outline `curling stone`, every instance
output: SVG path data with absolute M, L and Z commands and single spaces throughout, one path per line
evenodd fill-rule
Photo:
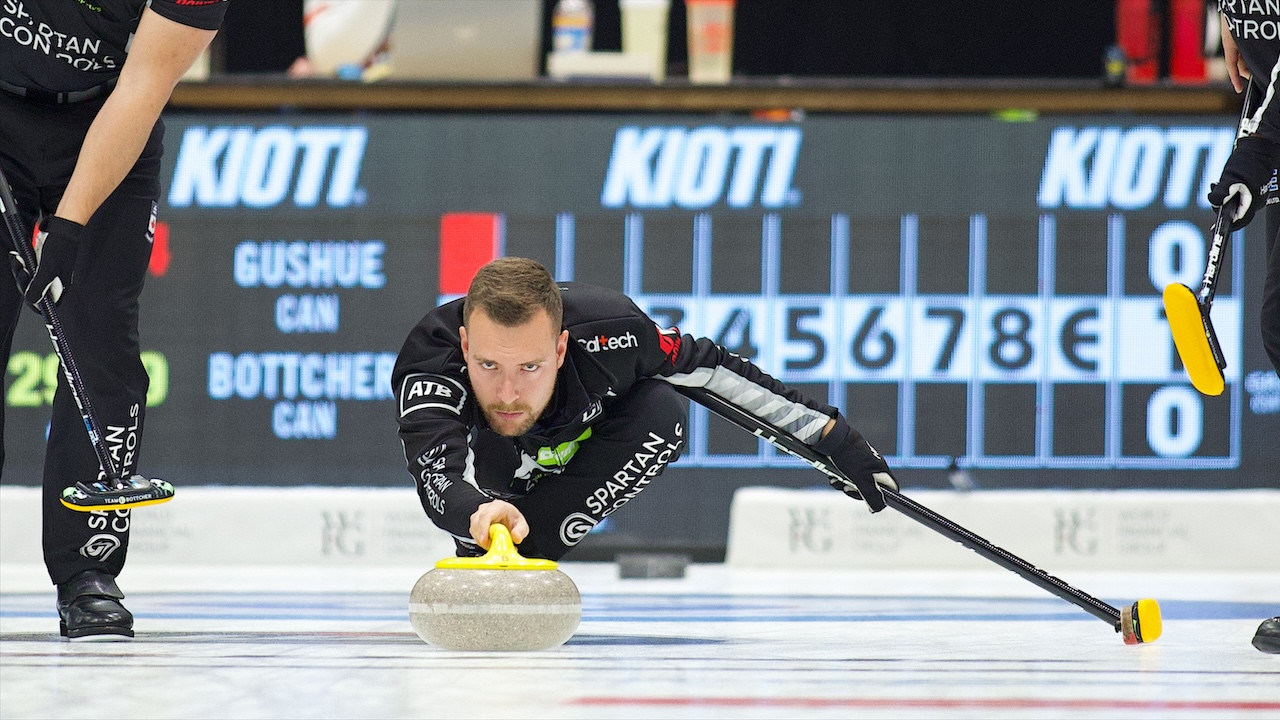
M 491 547 L 486 555 L 472 558 L 452 557 L 441 560 L 418 580 L 411 591 L 409 613 L 412 626 L 423 641 L 446 650 L 484 651 L 546 650 L 561 645 L 573 635 L 581 621 L 581 598 L 575 583 L 550 560 L 525 558 L 519 555 L 505 526 L 495 523 L 490 529 Z

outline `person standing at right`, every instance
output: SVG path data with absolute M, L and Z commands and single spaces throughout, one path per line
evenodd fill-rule
M 1238 94 L 1251 82 L 1254 86 L 1250 95 L 1261 99 L 1242 124 L 1235 148 L 1224 167 L 1220 180 L 1210 190 L 1209 199 L 1215 210 L 1232 198 L 1239 197 L 1240 204 L 1232 219 L 1231 231 L 1246 227 L 1263 204 L 1269 206 L 1265 222 L 1266 254 L 1267 261 L 1261 316 L 1261 326 L 1264 348 L 1276 370 L 1280 375 L 1280 179 L 1277 174 L 1280 163 L 1280 15 L 1274 3 L 1248 2 L 1244 0 L 1218 0 L 1225 60 L 1232 84 Z M 1262 622 L 1253 640 L 1253 645 L 1263 652 L 1280 653 L 1280 615 Z
M 1263 205 L 1272 206 L 1266 214 L 1265 231 L 1267 265 L 1262 306 L 1261 328 L 1265 351 L 1280 375 L 1280 249 L 1277 245 L 1277 236 L 1280 231 L 1280 192 L 1276 175 L 1280 162 L 1280 14 L 1275 12 L 1275 5 L 1237 0 L 1218 0 L 1224 54 L 1231 81 L 1237 93 L 1243 93 L 1249 83 L 1254 86 L 1251 95 L 1257 103 L 1244 118 L 1235 147 L 1224 167 L 1219 180 L 1211 189 L 1208 198 L 1215 210 L 1232 198 L 1239 198 L 1240 204 L 1232 218 L 1232 232 L 1245 227 Z

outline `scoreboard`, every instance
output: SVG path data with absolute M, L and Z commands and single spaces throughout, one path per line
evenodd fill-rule
M 271 115 L 173 114 L 167 117 L 164 188 L 140 331 L 151 385 L 140 469 L 182 484 L 406 485 L 390 390 L 390 370 L 406 333 L 431 306 L 464 291 L 475 264 L 502 254 L 538 258 L 561 279 L 590 282 L 623 290 L 660 324 L 714 339 L 787 383 L 839 407 L 900 471 L 906 487 L 944 483 L 948 467 L 964 467 L 992 487 L 1275 487 L 1280 456 L 1280 381 L 1267 362 L 1256 330 L 1263 273 L 1261 223 L 1233 235 L 1212 318 L 1228 360 L 1224 395 L 1205 398 L 1190 386 L 1173 347 L 1159 294 L 1169 281 L 1199 287 L 1212 215 L 1204 197 L 1231 149 L 1232 117 L 1053 116 L 1020 122 L 973 116 L 818 116 L 784 124 L 708 115 L 485 114 Z M 814 483 L 811 470 L 694 407 L 688 449 L 670 473 L 698 479 L 660 503 L 691 505 L 745 482 Z M 37 484 L 57 363 L 37 322 L 24 316 L 6 372 L 6 483 Z
M 1220 414 L 1185 383 L 1163 319 L 1163 308 L 1151 285 L 1126 293 L 1121 268 L 1130 261 L 1152 269 L 1152 282 L 1199 280 L 1154 264 L 1166 260 L 1149 252 L 1125 258 L 1122 220 L 1110 218 L 1105 257 L 1117 272 L 1107 278 L 1105 294 L 1058 295 L 1055 217 L 1040 216 L 1034 241 L 1034 294 L 988 293 L 986 274 L 992 260 L 986 243 L 987 217 L 958 218 L 969 262 L 941 268 L 940 281 L 966 287 L 963 293 L 920 292 L 919 217 L 898 217 L 899 237 L 884 244 L 898 251 L 898 292 L 859 291 L 848 283 L 850 217 L 831 217 L 830 261 L 810 266 L 815 274 L 829 267 L 826 294 L 781 293 L 779 260 L 787 251 L 781 218 L 771 214 L 762 219 L 760 294 L 711 294 L 708 287 L 712 222 L 695 222 L 693 288 L 688 294 L 644 294 L 637 277 L 624 283 L 658 323 L 710 338 L 756 362 L 787 383 L 813 386 L 865 425 L 868 416 L 895 418 L 878 436 L 892 441 L 895 467 L 945 468 L 958 456 L 965 466 L 988 468 L 1234 468 L 1240 463 L 1240 413 Z M 1242 308 L 1232 296 L 1214 307 L 1223 319 L 1220 335 L 1229 347 L 1239 348 Z M 940 404 L 964 406 L 948 419 L 966 431 L 962 443 L 935 441 L 948 431 L 931 418 Z M 694 462 L 753 466 L 763 458 L 715 454 L 695 443 Z M 880 385 L 874 400 L 859 401 L 857 387 Z M 1194 230 L 1184 251 L 1204 244 Z M 1233 383 L 1233 406 L 1241 401 L 1240 382 Z M 734 252 L 748 251 L 739 241 Z

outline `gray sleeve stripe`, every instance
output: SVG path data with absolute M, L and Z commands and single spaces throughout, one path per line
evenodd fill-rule
M 660 378 L 676 385 L 702 387 L 749 413 L 764 420 L 808 444 L 818 441 L 822 429 L 830 419 L 827 415 L 761 387 L 742 376 L 724 367 L 700 368 L 691 373 L 667 376 Z
M 462 478 L 465 482 L 478 490 L 484 492 L 479 486 L 475 476 L 475 456 L 471 441 L 471 434 L 468 432 L 467 453 Z
M 712 368 L 699 368 L 691 373 L 679 373 L 667 376 L 658 376 L 657 379 L 665 380 L 671 384 L 689 387 L 705 387 L 710 379 L 712 374 Z

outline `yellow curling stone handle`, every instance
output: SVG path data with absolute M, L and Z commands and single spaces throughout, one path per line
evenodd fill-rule
M 480 557 L 450 557 L 442 559 L 436 563 L 436 568 L 445 569 L 510 570 L 557 570 L 557 562 L 544 559 L 525 558 L 518 553 L 511 537 L 510 532 L 506 526 L 495 523 L 490 526 L 489 533 L 491 544 L 487 553 Z

